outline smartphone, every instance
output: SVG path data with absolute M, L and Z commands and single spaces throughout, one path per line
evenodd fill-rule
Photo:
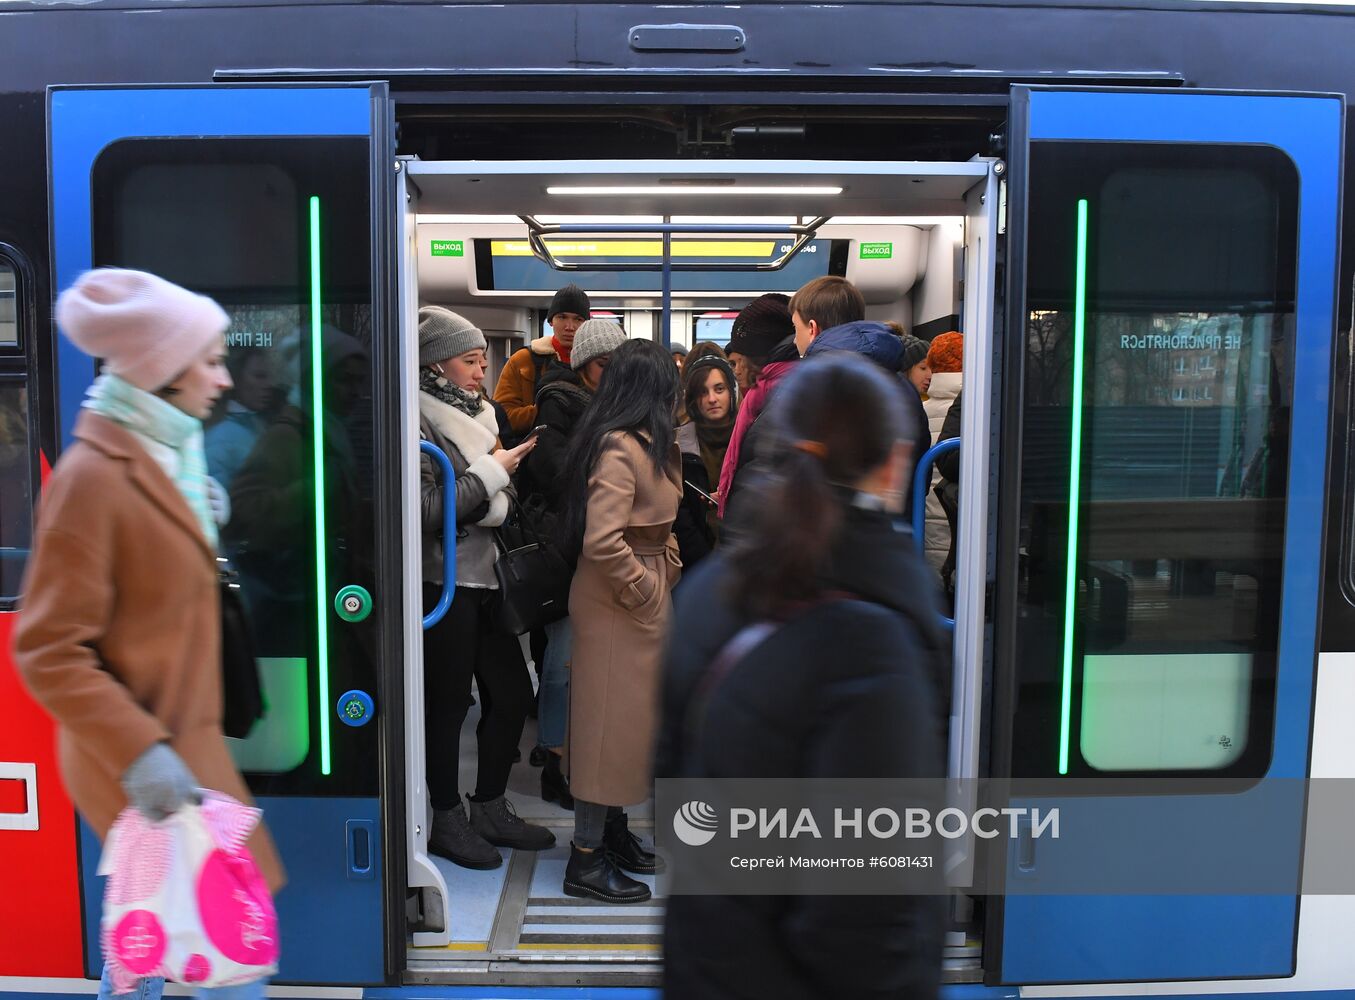
M 684 486 L 690 489 L 712 507 L 718 507 L 718 501 L 713 497 L 693 484 L 689 481 L 684 480 Z
M 546 429 L 548 425 L 541 424 L 532 428 L 523 439 L 521 443 L 525 443 L 534 439 L 538 434 Z

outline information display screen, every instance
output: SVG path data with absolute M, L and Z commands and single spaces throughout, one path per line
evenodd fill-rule
M 789 238 L 758 238 L 672 239 L 671 261 L 684 267 L 696 263 L 748 265 L 749 270 L 674 270 L 672 278 L 673 291 L 793 292 L 810 279 L 828 274 L 846 274 L 846 240 L 813 240 L 777 272 L 751 270 L 754 265 L 778 260 L 794 242 Z M 533 256 L 528 240 L 474 239 L 477 285 L 480 290 L 539 292 L 552 291 L 571 281 L 592 292 L 659 292 L 662 274 L 656 270 L 612 271 L 559 271 Z M 557 259 L 571 264 L 622 263 L 642 266 L 662 263 L 662 240 L 656 237 L 593 239 L 583 237 L 558 237 L 545 240 Z

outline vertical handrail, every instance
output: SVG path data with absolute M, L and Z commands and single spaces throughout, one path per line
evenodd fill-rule
M 959 451 L 961 439 L 957 437 L 940 441 L 926 452 L 917 463 L 913 474 L 912 495 L 912 527 L 917 544 L 920 550 L 924 548 L 926 500 L 931 480 L 932 468 L 940 457 L 953 451 Z M 954 619 L 943 614 L 940 616 L 942 625 L 949 630 L 953 630 L 955 625 Z
M 442 591 L 437 606 L 422 619 L 422 627 L 426 631 L 441 621 L 452 603 L 455 584 L 456 546 L 455 491 L 455 473 L 448 456 L 439 447 L 423 439 L 420 443 L 420 451 L 430 456 L 441 473 L 443 496 L 443 569 Z

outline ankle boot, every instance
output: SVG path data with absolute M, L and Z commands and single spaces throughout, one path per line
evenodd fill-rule
M 562 772 L 560 755 L 547 751 L 541 774 L 541 798 L 547 802 L 557 802 L 563 809 L 574 810 L 574 799 L 571 793 L 568 782 Z
M 637 836 L 629 831 L 625 812 L 607 819 L 604 830 L 604 848 L 619 869 L 636 874 L 654 874 L 664 871 L 666 866 L 662 858 L 655 853 L 645 850 Z
M 630 878 L 618 870 L 605 848 L 600 848 L 590 852 L 581 850 L 571 843 L 571 850 L 564 877 L 563 892 L 568 896 L 592 898 L 611 903 L 627 903 L 642 902 L 650 899 L 651 893 L 647 885 Z
M 479 802 L 469 799 L 470 822 L 472 829 L 492 845 L 527 851 L 540 851 L 553 847 L 556 841 L 553 833 L 544 827 L 529 824 L 519 818 L 510 802 L 502 795 L 489 801 Z
M 492 845 L 471 827 L 463 806 L 459 803 L 455 808 L 444 810 L 436 810 L 428 840 L 429 852 L 468 869 L 483 870 L 495 869 L 502 864 L 502 857 Z

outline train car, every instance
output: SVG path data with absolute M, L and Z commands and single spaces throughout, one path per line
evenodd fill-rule
M 54 295 L 92 265 L 140 266 L 217 298 L 230 314 L 235 395 L 207 431 L 214 471 L 231 485 L 235 513 L 223 539 L 249 591 L 269 714 L 235 750 L 292 876 L 279 900 L 283 956 L 274 996 L 397 997 L 657 996 L 662 904 L 624 911 L 560 897 L 562 854 L 514 855 L 494 874 L 457 870 L 427 853 L 414 347 L 417 306 L 432 302 L 462 311 L 489 334 L 494 366 L 539 333 L 552 291 L 575 279 L 635 337 L 717 340 L 750 297 L 834 272 L 862 287 L 870 315 L 927 337 L 955 328 L 966 335 L 949 760 L 955 778 L 1078 781 L 1110 812 L 1147 806 L 1201 818 L 1186 830 L 1125 826 L 1113 843 L 1125 858 L 1216 853 L 1268 782 L 1355 777 L 1355 598 L 1350 411 L 1355 229 L 1342 213 L 1355 20 L 1341 5 L 1102 0 L 685 4 L 158 0 L 8 0 L 0 5 L 0 178 L 0 686 L 8 718 L 0 731 L 0 994 L 90 995 L 98 978 L 99 844 L 77 819 L 56 770 L 51 722 L 19 685 L 8 651 L 42 480 L 67 443 L 94 366 L 54 329 Z M 955 857 L 946 997 L 1355 995 L 1355 896 L 1324 893 L 1305 845 L 1307 799 L 1297 795 L 1273 812 L 1283 849 L 1266 859 L 1292 892 L 1039 894 L 1082 862 L 1055 845 Z M 564 826 L 569 817 L 535 798 L 525 762 L 511 786 L 520 814 Z M 1207 779 L 1188 794 L 1144 794 L 1144 779 Z

